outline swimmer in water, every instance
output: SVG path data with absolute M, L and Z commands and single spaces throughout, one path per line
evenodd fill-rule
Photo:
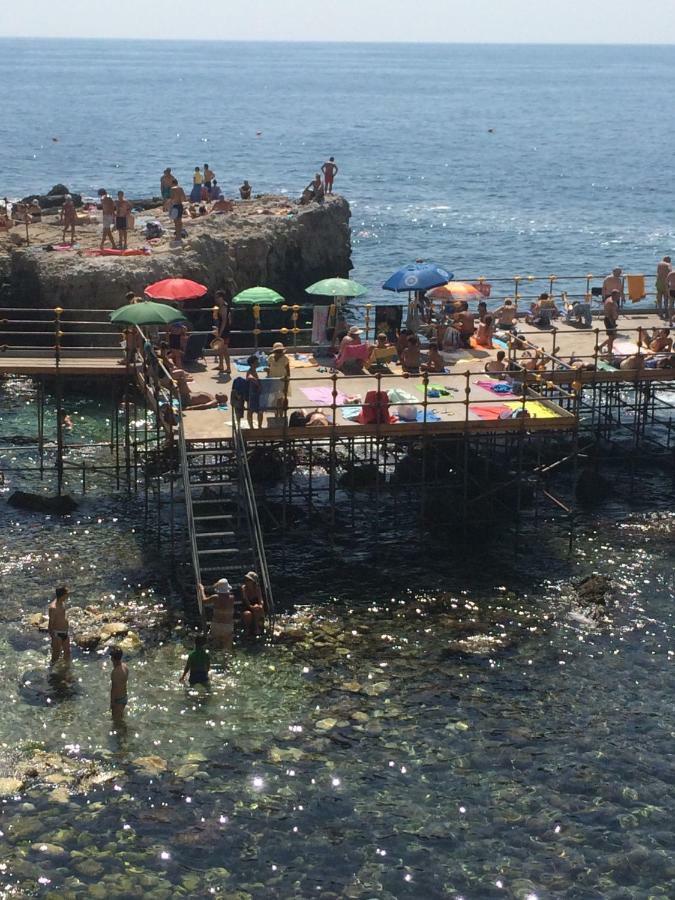
M 71 417 L 66 413 L 62 413 L 62 424 L 63 428 L 67 431 L 72 431 L 73 427 L 73 423 Z
M 190 686 L 201 684 L 207 685 L 209 682 L 210 660 L 208 650 L 206 650 L 206 637 L 203 635 L 197 635 L 195 642 L 195 648 L 188 656 L 184 670 L 179 680 L 182 684 L 189 672 L 189 682 Z
M 128 701 L 127 692 L 128 676 L 129 674 L 127 665 L 122 662 L 123 653 L 120 647 L 113 647 L 110 652 L 110 656 L 113 664 L 111 675 L 111 682 L 110 703 L 112 716 L 114 720 L 119 720 L 123 719 L 126 706 Z
M 52 642 L 51 665 L 55 664 L 63 654 L 64 661 L 69 661 L 71 656 L 69 633 L 69 625 L 65 606 L 65 602 L 69 595 L 68 589 L 64 586 L 56 588 L 54 600 L 50 603 L 48 613 L 48 631 Z

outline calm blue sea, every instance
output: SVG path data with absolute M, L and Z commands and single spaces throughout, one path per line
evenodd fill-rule
M 675 71 L 675 49 L 667 47 L 372 45 L 0 40 L 0 194 L 17 195 L 44 190 L 59 180 L 78 192 L 92 193 L 101 186 L 138 195 L 157 193 L 159 176 L 167 164 L 188 184 L 194 166 L 210 163 L 225 191 L 233 191 L 245 176 L 257 191 L 286 191 L 296 196 L 327 157 L 334 154 L 341 169 L 336 185 L 350 200 L 353 210 L 355 276 L 376 289 L 393 268 L 416 257 L 435 258 L 460 276 L 604 272 L 617 263 L 632 271 L 653 271 L 657 259 L 675 247 L 672 191 L 675 118 L 670 114 Z

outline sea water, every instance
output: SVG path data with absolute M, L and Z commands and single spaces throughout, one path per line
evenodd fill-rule
M 274 570 L 289 638 L 271 647 L 240 649 L 230 663 L 216 657 L 211 693 L 191 693 L 177 681 L 190 645 L 170 571 L 144 533 L 142 509 L 96 474 L 77 513 L 62 520 L 19 512 L 1 503 L 0 669 L 5 697 L 0 725 L 0 780 L 41 759 L 39 774 L 13 790 L 3 780 L 0 877 L 7 896 L 236 897 L 668 898 L 675 894 L 673 661 L 675 657 L 672 484 L 656 472 L 633 492 L 619 477 L 611 503 L 579 518 L 572 553 L 561 522 L 524 523 L 517 553 L 505 530 L 467 544 L 457 527 L 382 536 L 395 548 L 382 558 L 347 532 L 333 554 L 318 534 Z M 342 168 L 338 184 L 353 202 L 356 276 L 371 285 L 410 257 L 432 256 L 464 273 L 607 268 L 614 262 L 647 270 L 673 237 L 664 172 L 673 129 L 663 117 L 674 61 L 668 48 L 364 47 L 4 41 L 0 58 L 4 83 L 0 169 L 7 194 L 45 189 L 58 180 L 86 193 L 99 186 L 149 194 L 166 164 L 188 179 L 192 166 L 209 162 L 229 191 L 245 176 L 259 189 L 298 192 L 325 156 L 333 152 Z M 127 728 L 110 727 L 107 654 L 76 652 L 71 670 L 48 676 L 46 636 L 28 624 L 60 582 L 70 584 L 73 605 L 93 605 L 114 617 L 120 602 L 137 610 L 144 647 L 132 655 Z M 36 434 L 36 393 L 30 382 L 13 378 L 2 385 L 2 437 Z M 68 396 L 77 443 L 105 442 L 112 412 L 103 398 Z M 571 584 L 594 570 L 613 578 L 616 596 L 600 615 L 577 604 Z M 35 478 L 10 471 L 0 493 L 3 502 L 16 485 L 37 486 Z M 19 451 L 2 450 L 3 468 L 24 458 Z M 53 428 L 54 398 L 48 395 L 46 429 Z

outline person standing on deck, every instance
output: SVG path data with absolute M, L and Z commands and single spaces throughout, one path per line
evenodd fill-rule
M 117 198 L 115 205 L 115 223 L 119 238 L 119 247 L 123 250 L 127 249 L 128 220 L 132 209 L 131 203 L 125 197 L 123 191 L 118 191 Z
M 333 194 L 333 187 L 334 179 L 339 171 L 338 167 L 333 156 L 331 156 L 328 161 L 322 165 L 321 170 L 324 176 L 324 186 L 326 194 Z
M 604 321 L 607 337 L 599 349 L 602 351 L 606 348 L 608 354 L 611 356 L 614 342 L 617 332 L 617 326 L 619 315 L 619 310 L 620 292 L 617 290 L 613 290 L 609 297 L 604 300 Z
M 54 600 L 50 603 L 48 611 L 48 632 L 51 638 L 52 647 L 51 660 L 52 665 L 57 662 L 63 652 L 63 657 L 66 662 L 70 660 L 71 655 L 69 635 L 69 625 L 65 606 L 65 602 L 69 595 L 68 589 L 64 586 L 56 588 Z
M 618 292 L 618 298 L 619 308 L 623 305 L 625 297 L 624 294 L 624 282 L 622 268 L 616 267 L 612 270 L 612 274 L 606 277 L 603 282 L 602 289 L 602 296 L 605 301 L 614 291 Z
M 667 298 L 666 315 L 669 324 L 672 328 L 675 305 L 675 271 L 671 271 L 668 275 L 666 282 L 667 292 Z
M 102 214 L 102 235 L 100 249 L 103 250 L 107 238 L 109 239 L 113 249 L 117 249 L 112 231 L 115 221 L 115 204 L 112 198 L 110 197 L 105 189 L 99 189 L 98 194 L 100 199 Z
M 656 278 L 656 308 L 658 314 L 665 314 L 668 308 L 668 288 L 667 286 L 668 278 L 672 271 L 671 256 L 664 256 L 663 260 L 657 265 Z
M 111 674 L 111 680 L 110 703 L 113 720 L 120 721 L 123 719 L 126 706 L 128 701 L 127 691 L 129 671 L 127 666 L 123 661 L 123 653 L 120 647 L 113 647 L 110 652 L 110 656 L 112 661 L 113 666 Z

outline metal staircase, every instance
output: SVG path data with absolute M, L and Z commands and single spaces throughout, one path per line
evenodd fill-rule
M 180 454 L 192 564 L 196 583 L 211 584 L 225 576 L 233 585 L 241 584 L 247 571 L 253 569 L 258 573 L 270 620 L 274 618 L 274 602 L 253 485 L 248 464 L 246 446 L 238 421 L 233 422 L 233 440 L 186 441 L 181 418 L 179 414 L 179 432 Z M 197 591 L 200 614 L 203 614 L 200 595 Z

